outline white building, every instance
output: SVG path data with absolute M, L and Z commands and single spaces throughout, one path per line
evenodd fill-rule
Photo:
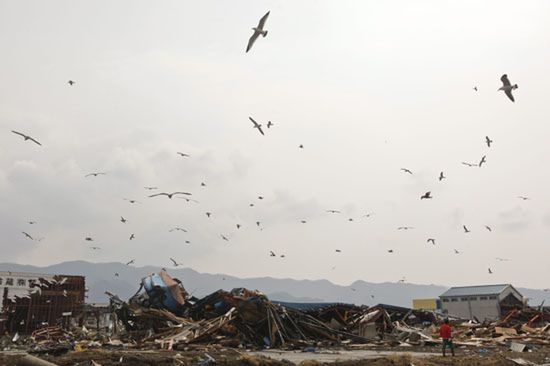
M 522 308 L 524 304 L 523 296 L 510 284 L 500 284 L 498 285 L 466 286 L 467 287 L 452 287 L 440 296 L 443 311 L 447 313 L 451 316 L 468 319 L 472 319 L 476 318 L 480 321 L 487 320 L 494 320 L 499 318 L 510 310 L 517 308 Z
M 0 271 L 0 295 L 3 299 L 4 292 L 5 294 L 7 290 L 7 297 L 12 300 L 15 296 L 22 297 L 29 295 L 30 291 L 37 291 L 31 288 L 32 284 L 37 283 L 39 278 L 43 278 L 51 282 L 54 278 L 54 275 L 50 274 L 41 274 L 21 272 L 12 272 Z

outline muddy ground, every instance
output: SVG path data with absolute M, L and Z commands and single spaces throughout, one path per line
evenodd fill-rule
M 204 358 L 205 351 L 215 359 L 217 365 L 240 366 L 291 366 L 297 364 L 304 366 L 326 365 L 341 366 L 360 366 L 364 365 L 381 366 L 444 366 L 456 365 L 463 366 L 515 366 L 514 362 L 508 360 L 508 358 L 522 358 L 539 364 L 550 363 L 550 348 L 539 350 L 534 352 L 518 353 L 496 349 L 482 354 L 476 349 L 466 350 L 458 350 L 456 358 L 449 357 L 443 358 L 438 355 L 418 354 L 414 352 L 385 355 L 379 358 L 345 360 L 348 354 L 342 354 L 343 358 L 337 358 L 328 362 L 316 353 L 308 353 L 304 360 L 294 363 L 285 359 L 285 351 L 276 351 L 282 356 L 277 359 L 261 356 L 242 350 L 214 348 L 209 348 L 205 350 L 167 351 L 109 350 L 103 349 L 86 350 L 81 352 L 70 352 L 60 356 L 39 355 L 40 357 L 61 366 L 89 366 L 92 360 L 103 366 L 151 366 L 206 365 L 211 366 L 215 364 L 201 362 Z M 17 366 L 17 360 L 22 357 L 23 353 L 0 352 L 0 366 Z M 338 356 L 338 350 L 328 352 Z M 438 348 L 431 351 L 437 352 Z

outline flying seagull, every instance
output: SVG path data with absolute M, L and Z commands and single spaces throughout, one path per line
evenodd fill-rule
M 341 213 L 339 210 L 326 210 L 326 212 L 335 214 L 339 213 L 337 214 Z
M 439 179 L 438 177 L 439 181 L 443 181 L 442 180 L 447 178 L 444 176 L 444 172 L 442 172 L 444 171 L 440 172 Z
M 133 259 L 131 260 L 124 265 L 130 266 L 128 265 L 133 264 L 134 264 L 135 260 Z
M 430 237 L 427 241 L 429 244 L 431 242 L 434 246 L 435 244 L 435 239 L 431 238 Z
M 25 142 L 26 141 L 29 140 L 41 146 L 41 143 L 36 140 L 33 138 L 29 136 L 19 132 L 15 131 L 12 130 L 11 132 L 18 135 L 23 137 Z
M 471 231 L 465 226 L 467 225 L 463 225 L 463 228 L 465 233 L 469 233 Z
M 222 234 L 220 235 L 223 240 L 228 241 L 229 241 L 229 238 Z
M 135 235 L 132 233 L 129 238 L 129 240 L 131 240 L 135 239 Z
M 303 224 L 307 223 L 307 221 L 305 220 L 301 220 L 302 225 Z
M 150 187 L 144 187 L 144 189 L 149 190 L 154 190 L 159 188 L 157 187 L 152 187 L 148 186 Z
M 405 171 L 404 172 L 412 175 L 413 173 L 412 171 L 406 168 L 401 168 L 401 171 Z
M 462 164 L 467 166 L 472 167 L 477 166 L 477 164 L 470 163 L 466 162 L 462 162 Z
M 72 80 L 69 80 L 68 83 L 70 86 L 73 86 L 76 82 Z
M 95 250 L 100 250 L 101 248 L 97 246 L 91 246 L 90 249 Z
M 272 251 L 270 251 L 270 257 L 276 257 L 276 254 Z
M 304 149 L 304 145 L 302 144 L 300 144 L 299 147 L 300 149 Z
M 85 237 L 85 241 L 93 241 L 93 238 L 91 237 Z
M 487 135 L 485 138 L 486 143 L 488 147 L 491 147 L 492 142 L 493 144 L 493 140 L 491 140 Z
M 497 260 L 502 262 L 505 261 L 509 261 L 509 259 L 501 258 L 497 258 L 499 257 L 495 258 Z
M 251 117 L 249 117 L 250 121 L 254 124 L 253 128 L 259 129 L 257 130 L 263 135 L 265 135 L 261 127 L 261 124 L 259 124 Z
M 458 250 L 454 249 L 455 254 L 460 254 L 460 252 Z
M 206 187 L 206 184 L 203 182 L 201 182 L 201 187 Z
M 474 90 L 477 92 L 478 90 L 477 86 L 474 86 L 473 89 Z
M 154 194 L 149 196 L 150 198 L 153 197 L 162 196 L 162 195 L 166 196 L 170 199 L 172 199 L 172 196 L 180 194 L 183 195 L 191 195 L 191 193 L 184 192 L 180 192 L 166 193 L 163 192 L 163 193 Z
M 171 229 L 170 228 L 169 232 L 178 231 L 188 232 L 187 231 L 187 230 L 183 228 L 179 227 L 175 227 Z
M 486 156 L 484 155 L 480 161 L 478 165 L 480 168 L 482 165 L 482 164 L 486 163 Z
M 254 31 L 248 42 L 247 48 L 246 51 L 247 52 L 251 49 L 256 40 L 259 36 L 261 34 L 265 38 L 268 32 L 268 31 L 263 29 L 265 25 L 265 23 L 270 13 L 270 11 L 268 11 L 260 20 L 257 26 L 257 27 L 252 28 Z
M 22 234 L 26 235 L 24 236 L 32 240 L 34 240 L 31 235 L 25 232 L 22 232 Z
M 240 229 L 241 225 L 240 224 L 236 224 L 237 229 Z
M 140 203 L 142 202 L 136 201 L 138 200 L 124 198 L 124 200 L 125 200 L 133 204 L 136 203 L 142 204 Z
M 190 155 L 186 153 L 178 152 L 177 153 L 177 154 L 183 157 L 190 157 Z
M 268 121 L 267 126 L 267 128 L 269 128 L 274 125 L 271 121 Z
M 265 198 L 262 196 L 258 196 L 259 201 L 260 200 L 263 200 Z
M 28 224 L 32 225 L 36 223 L 36 221 L 31 221 L 33 220 L 29 221 L 28 220 Z
M 394 252 L 393 249 L 390 249 L 386 251 L 389 253 L 393 253 Z
M 120 220 L 122 223 L 126 223 L 127 222 L 127 218 L 126 220 L 122 215 Z
M 517 89 L 518 85 L 517 84 L 511 85 L 507 75 L 506 74 L 502 75 L 501 80 L 503 84 L 504 85 L 497 90 L 503 90 L 508 97 L 512 102 L 515 102 L 514 98 L 512 94 L 512 90 Z
M 85 177 L 93 176 L 96 177 L 100 175 L 106 175 L 106 173 L 102 172 L 97 172 L 93 173 L 90 173 L 84 176 Z
M 413 227 L 407 226 L 403 226 L 396 228 L 399 230 L 406 230 L 413 229 Z
M 340 253 L 341 253 L 341 250 L 339 249 L 335 249 L 335 252 Z
M 489 226 L 485 225 L 485 227 L 488 231 L 492 231 L 492 228 Z
M 173 263 L 174 266 L 177 267 L 181 264 L 177 262 L 177 261 L 170 257 L 170 259 Z
M 211 212 L 206 212 L 206 215 L 209 219 L 211 216 Z
M 518 196 L 519 199 L 524 200 L 528 200 L 531 198 L 523 196 Z
M 491 269 L 489 267 L 488 269 L 488 273 L 491 274 L 493 273 Z
M 431 196 L 431 192 L 429 191 L 427 192 L 419 198 L 422 199 L 432 199 L 433 197 Z

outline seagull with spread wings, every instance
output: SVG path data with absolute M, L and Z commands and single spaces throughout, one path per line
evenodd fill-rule
M 131 260 L 124 265 L 127 265 L 128 266 L 135 263 L 135 259 L 133 259 Z
M 431 196 L 431 192 L 429 191 L 427 192 L 420 197 L 420 199 L 432 199 L 433 197 Z
M 481 167 L 485 162 L 486 164 L 486 156 L 484 155 L 481 159 L 478 165 L 478 167 Z
M 174 267 L 177 267 L 181 265 L 181 264 L 177 262 L 177 261 L 170 257 L 170 259 L 173 263 Z
M 262 35 L 262 37 L 266 37 L 268 32 L 267 30 L 263 30 L 267 19 L 270 13 L 270 11 L 268 11 L 260 20 L 257 27 L 252 28 L 254 31 L 248 42 L 246 52 L 250 52 L 249 51 L 252 47 L 259 36 Z
M 442 181 L 442 180 L 447 178 L 444 176 L 444 173 L 445 172 L 441 171 L 438 179 L 440 180 L 438 181 Z
M 404 172 L 412 175 L 413 173 L 412 171 L 406 168 L 401 168 L 400 170 Z
M 491 140 L 487 135 L 485 138 L 486 143 L 488 147 L 491 147 L 492 142 L 493 144 L 493 140 Z
M 175 227 L 171 229 L 170 228 L 169 232 L 178 231 L 189 232 L 185 229 L 180 227 Z
M 176 153 L 182 157 L 190 157 L 190 155 L 186 153 L 178 152 Z
M 26 238 L 29 238 L 30 240 L 34 240 L 32 236 L 26 232 L 22 232 L 22 234 L 24 234 Z
M 261 127 L 262 125 L 258 123 L 251 117 L 249 117 L 249 119 L 253 124 L 254 126 L 252 127 L 258 129 L 259 132 L 263 135 L 265 135 Z
M 153 198 L 151 197 L 163 196 L 167 196 L 170 200 L 175 195 L 191 195 L 191 193 L 185 192 L 177 192 L 169 193 L 161 192 L 163 193 L 159 193 L 148 196 L 148 197 Z
M 511 85 L 511 84 L 506 73 L 500 79 L 503 84 L 503 86 L 498 89 L 498 91 L 503 90 L 505 93 L 512 102 L 515 102 L 514 95 L 513 97 L 512 91 L 518 88 L 518 84 Z
M 106 175 L 106 173 L 104 172 L 93 172 L 95 173 L 90 173 L 84 176 L 85 177 L 89 177 L 91 176 L 96 177 L 100 175 Z
M 20 136 L 24 138 L 24 142 L 25 141 L 29 140 L 35 143 L 40 146 L 42 144 L 35 139 L 31 137 L 20 132 L 19 132 L 12 130 L 11 132 Z
M 427 243 L 431 243 L 430 242 L 434 245 L 435 245 L 435 239 L 431 238 L 429 238 L 428 240 L 427 238 Z

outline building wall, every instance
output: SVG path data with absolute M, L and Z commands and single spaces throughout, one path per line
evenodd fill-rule
M 54 275 L 48 274 L 23 273 L 21 272 L 10 272 L 0 271 L 0 288 L 2 294 L 6 288 L 8 293 L 8 298 L 12 299 L 16 296 L 22 297 L 28 295 L 31 288 L 31 283 L 38 283 L 38 278 L 43 278 L 49 281 L 53 280 Z
M 413 309 L 418 310 L 436 310 L 438 309 L 438 305 L 439 299 L 413 299 Z
M 499 301 L 497 295 L 491 296 L 471 296 L 442 298 L 442 307 L 450 316 L 454 316 L 462 318 L 471 319 L 475 317 L 479 320 L 482 321 L 486 319 L 498 319 L 500 315 Z

